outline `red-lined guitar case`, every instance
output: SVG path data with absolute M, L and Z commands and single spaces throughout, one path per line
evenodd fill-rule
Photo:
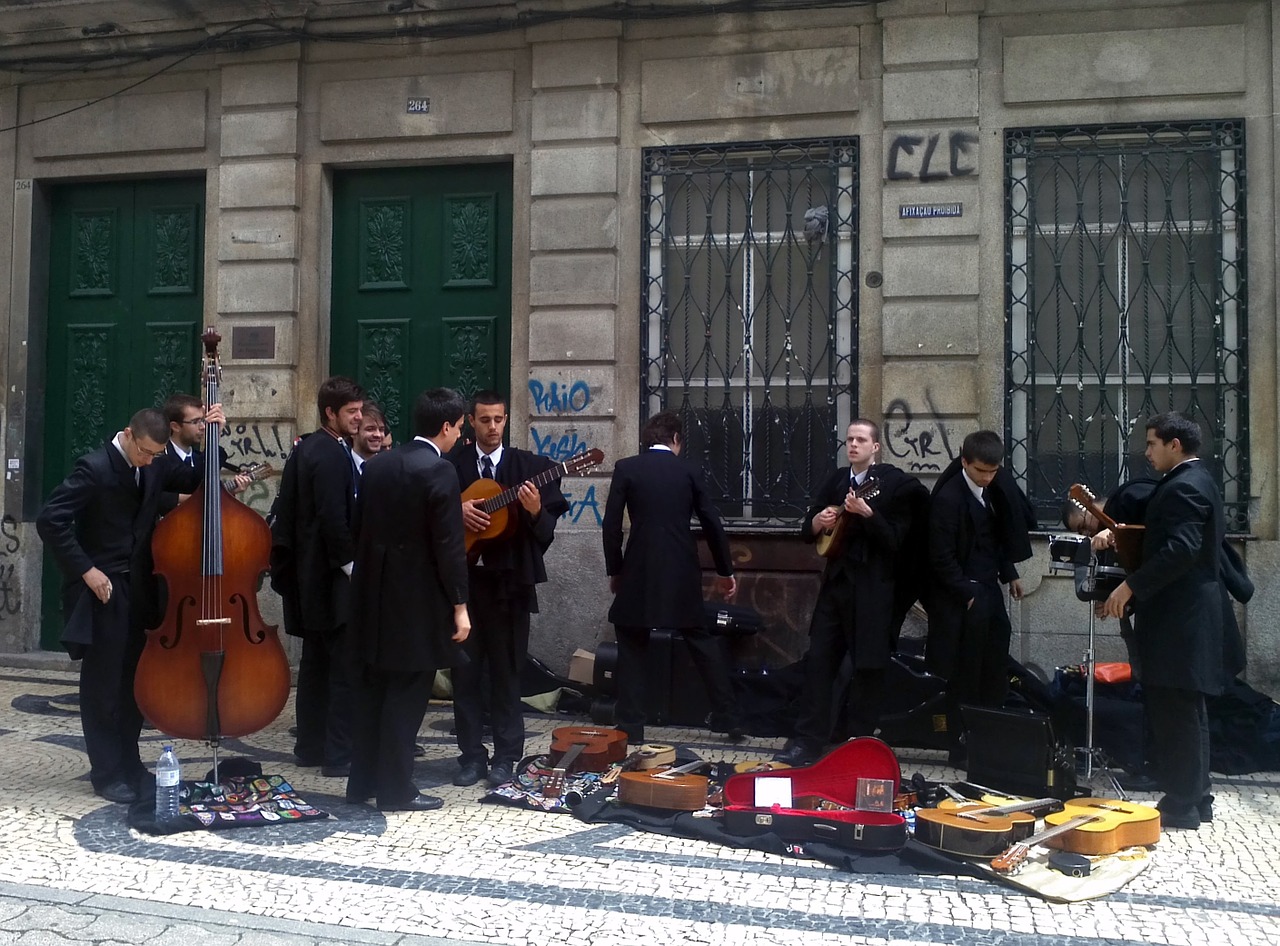
M 786 840 L 823 842 L 860 851 L 897 851 L 905 845 L 907 834 L 904 817 L 891 809 L 902 777 L 898 761 L 889 745 L 873 737 L 858 737 L 840 745 L 811 766 L 767 772 L 736 774 L 724 783 L 724 826 L 727 833 L 743 837 L 772 833 Z M 757 805 L 760 779 L 790 779 L 792 807 Z M 835 805 L 840 810 L 815 810 L 821 804 Z M 870 806 L 883 806 L 889 810 L 865 810 Z

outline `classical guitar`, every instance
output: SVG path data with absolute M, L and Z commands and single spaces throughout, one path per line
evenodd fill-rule
M 937 808 L 921 808 L 916 811 L 915 838 L 923 844 L 948 853 L 976 857 L 992 857 L 1007 849 L 1011 844 L 1031 836 L 1034 831 L 1036 816 L 1030 812 L 1045 808 L 1061 808 L 1061 801 L 1046 798 L 991 806 L 983 802 L 943 800 Z
M 494 479 L 482 478 L 472 483 L 462 494 L 462 501 L 478 500 L 478 507 L 490 516 L 490 524 L 480 532 L 467 531 L 463 537 L 468 558 L 474 562 L 481 553 L 483 545 L 511 537 L 518 523 L 518 517 L 508 508 L 518 500 L 519 485 L 504 488 Z M 600 449 L 592 448 L 540 473 L 527 480 L 535 489 L 566 476 L 577 475 L 602 463 L 605 456 Z
M 278 475 L 280 471 L 276 470 L 270 463 L 263 462 L 242 465 L 237 472 L 237 476 L 248 476 L 250 483 Z M 235 484 L 235 479 L 223 480 L 223 486 L 233 494 L 239 492 Z
M 1111 530 L 1115 538 L 1115 547 L 1117 559 L 1126 572 L 1133 572 L 1140 566 L 1145 527 L 1141 525 L 1120 524 L 1106 514 L 1091 491 L 1083 484 L 1075 484 L 1070 487 L 1069 498 L 1078 508 L 1091 514 L 1106 528 Z
M 698 811 L 707 806 L 709 781 L 707 777 L 689 772 L 706 765 L 701 759 L 680 767 L 645 771 L 622 772 L 618 780 L 618 799 L 624 804 L 678 811 Z
M 848 521 L 852 518 L 852 514 L 841 508 L 841 513 L 831 528 L 818 535 L 815 543 L 817 553 L 824 558 L 833 559 L 838 557 L 843 550 Z M 869 475 L 861 485 L 854 490 L 855 498 L 868 500 L 878 495 L 880 489 L 878 480 Z
M 1161 831 L 1160 815 L 1157 808 L 1120 800 L 1097 798 L 1076 798 L 1065 802 L 1063 811 L 1045 816 L 1046 825 L 1057 825 L 1077 815 L 1089 814 L 1093 819 L 1070 832 L 1046 840 L 1048 846 L 1085 855 L 1105 855 L 1133 846 L 1155 844 L 1159 839 Z
M 620 762 L 627 757 L 627 740 L 625 731 L 616 729 L 585 727 L 559 727 L 553 731 L 550 753 L 554 765 L 563 765 L 567 772 L 587 771 L 594 772 L 604 772 L 612 763 Z M 579 747 L 568 763 L 564 761 L 575 745 Z
M 1049 846 L 1087 855 L 1111 854 L 1130 846 L 1153 844 L 1160 838 L 1159 811 L 1153 808 L 1115 800 L 1095 798 L 1080 798 L 1065 802 L 1063 812 L 1046 815 L 1046 829 L 1014 844 L 991 862 L 991 868 L 1002 873 L 1012 871 L 1026 859 L 1036 844 L 1044 843 Z

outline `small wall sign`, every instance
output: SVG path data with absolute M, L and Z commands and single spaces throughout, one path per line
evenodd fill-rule
M 237 326 L 232 328 L 231 339 L 232 359 L 274 359 L 276 354 L 276 326 Z
M 430 109 L 431 101 L 429 97 L 423 97 L 419 98 L 408 98 L 406 110 L 408 114 L 430 114 Z
M 957 202 L 955 203 L 935 203 L 901 204 L 899 208 L 899 219 L 918 219 L 944 217 L 963 217 L 963 203 Z

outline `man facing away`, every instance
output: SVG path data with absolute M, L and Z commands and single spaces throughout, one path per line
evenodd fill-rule
M 355 743 L 346 800 L 360 803 L 372 797 L 383 812 L 439 809 L 443 801 L 420 792 L 413 780 L 415 741 L 430 699 L 435 672 L 453 662 L 455 646 L 466 641 L 471 627 L 467 609 L 468 587 L 460 492 L 456 470 L 442 455 L 456 445 L 466 405 L 459 394 L 444 387 L 424 392 L 415 402 L 413 418 L 414 439 L 367 461 L 355 519 L 357 546 L 352 593 L 352 643 L 357 675 Z
M 921 482 L 891 465 L 878 462 L 881 444 L 878 424 L 860 418 L 848 426 L 845 444 L 849 468 L 835 470 L 820 487 L 802 525 L 802 537 L 810 544 L 836 527 L 844 516 L 838 555 L 828 560 L 811 622 L 809 648 L 805 658 L 805 684 L 795 736 L 776 758 L 792 765 L 806 765 L 816 760 L 829 742 L 833 727 L 833 688 L 845 656 L 851 658 L 853 669 L 848 728 L 850 736 L 873 735 L 879 722 L 885 675 L 898 629 L 895 625 L 895 584 L 899 570 L 897 556 L 910 530 L 916 493 L 925 494 Z
M 361 425 L 364 392 L 352 379 L 333 376 L 321 384 L 316 397 L 322 427 L 300 440 L 287 460 L 272 518 L 272 586 L 282 597 L 286 632 L 303 640 L 295 698 L 298 733 L 294 751 L 300 765 L 319 765 L 324 776 L 344 777 L 350 772 L 352 675 L 342 650 L 349 609 L 349 583 L 355 551 L 351 528 L 356 498 L 356 471 L 349 444 Z
M 479 558 L 469 567 L 470 611 L 474 629 L 461 648 L 467 656 L 453 670 L 455 728 L 460 755 L 455 785 L 470 786 L 487 777 L 493 787 L 509 780 L 524 751 L 524 723 L 521 709 L 520 674 L 527 655 L 531 613 L 538 613 L 536 585 L 548 580 L 543 559 L 554 538 L 555 523 L 569 508 L 555 479 L 536 488 L 528 481 L 554 466 L 549 459 L 502 443 L 508 418 L 506 397 L 490 389 L 475 394 L 469 419 L 476 440 L 451 454 L 463 492 L 480 479 L 491 479 L 504 489 L 517 488 L 516 501 L 506 507 L 504 515 L 515 518 L 514 531 L 481 544 Z M 470 533 L 480 533 L 490 526 L 491 518 L 474 499 L 462 503 L 463 524 Z M 487 695 L 493 730 L 492 767 L 483 742 L 483 711 Z
M 606 570 L 615 599 L 608 613 L 619 644 L 616 674 L 618 727 L 626 732 L 630 745 L 644 742 L 646 653 L 652 628 L 680 629 L 711 700 L 710 728 L 736 739 L 743 735 L 739 712 L 720 643 L 706 630 L 700 566 L 689 520 L 696 515 L 717 569 L 716 589 L 727 601 L 737 592 L 727 537 L 719 513 L 707 493 L 700 469 L 680 458 L 684 441 L 681 419 L 675 411 L 663 411 L 648 420 L 641 431 L 642 453 L 616 463 L 602 526 Z M 623 551 L 623 512 L 630 516 L 630 533 Z
M 929 555 L 935 585 L 932 593 L 926 658 L 929 669 L 947 679 L 947 721 L 951 765 L 963 764 L 961 704 L 989 707 L 1001 707 L 1008 691 L 1008 661 L 1011 627 L 1000 583 L 1007 583 L 1013 600 L 1020 600 L 1024 591 L 1014 564 L 1013 542 L 1019 534 L 1026 543 L 1026 528 L 1020 510 L 1012 507 L 993 486 L 1004 458 L 1003 442 L 994 431 L 982 430 L 970 434 L 963 440 L 958 475 L 943 475 L 935 486 L 930 504 Z
M 78 459 L 68 477 L 54 490 L 37 517 L 37 531 L 54 556 L 64 576 L 62 600 L 66 623 L 62 640 L 73 659 L 80 659 L 80 714 L 94 792 L 112 802 L 131 803 L 146 793 L 150 776 L 140 758 L 138 740 L 143 720 L 134 698 L 134 674 L 145 643 L 144 628 L 159 624 L 151 542 L 162 491 L 191 493 L 204 475 L 201 463 L 191 467 L 169 461 L 164 454 L 169 427 L 158 409 L 139 410 L 112 440 Z M 223 423 L 222 405 L 211 405 L 207 418 L 210 423 Z
M 1146 709 L 1153 740 L 1152 750 L 1165 794 L 1159 803 L 1163 827 L 1193 829 L 1212 817 L 1209 764 L 1209 736 L 1205 694 L 1221 693 L 1223 676 L 1223 596 L 1219 573 L 1219 552 L 1226 532 L 1222 501 L 1213 476 L 1199 456 L 1202 432 L 1196 423 L 1176 412 L 1151 416 L 1146 425 L 1146 458 L 1162 477 L 1146 505 L 1141 565 L 1112 592 L 1103 606 L 1107 616 L 1122 617 L 1131 606 Z M 1114 535 L 1108 529 L 1094 538 L 1096 548 L 1114 545 Z

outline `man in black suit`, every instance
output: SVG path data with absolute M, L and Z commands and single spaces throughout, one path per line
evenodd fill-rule
M 161 411 L 144 408 L 110 442 L 78 459 L 68 478 L 53 491 L 36 519 L 38 533 L 52 552 L 63 574 L 64 645 L 73 658 L 81 659 L 80 714 L 90 766 L 90 779 L 95 793 L 113 802 L 132 803 L 145 791 L 149 774 L 140 759 L 138 739 L 143 721 L 133 695 L 134 674 L 145 643 L 144 629 L 160 623 L 150 546 L 163 490 L 192 492 L 202 479 L 202 466 L 186 467 L 164 457 L 168 428 Z M 212 405 L 207 416 L 210 423 L 223 423 L 221 405 Z
M 885 675 L 901 620 L 895 623 L 896 582 L 900 569 L 897 557 L 912 525 L 912 510 L 925 488 L 917 479 L 888 464 L 878 463 L 880 445 L 878 424 L 861 418 L 848 425 L 846 440 L 847 469 L 837 469 L 822 485 L 800 528 L 803 539 L 811 544 L 843 520 L 839 553 L 827 561 L 810 628 L 810 643 L 805 659 L 805 683 L 795 735 L 776 758 L 791 765 L 809 765 L 821 755 L 833 732 L 833 688 L 846 656 L 853 663 L 848 732 L 850 736 L 874 735 L 879 722 Z
M 201 461 L 208 422 L 204 406 L 199 398 L 186 394 L 174 394 L 169 396 L 161 409 L 169 426 L 170 435 L 166 444 L 166 454 L 177 463 L 193 467 Z M 242 491 L 252 480 L 250 476 L 239 472 L 229 461 L 225 448 L 220 447 L 220 468 L 234 471 L 236 475 L 227 485 L 233 495 Z M 166 491 L 160 496 L 159 515 L 164 516 L 190 495 Z
M 343 647 L 348 618 L 350 577 L 356 552 L 351 527 L 356 499 L 356 472 L 349 443 L 361 424 L 364 392 L 353 380 L 335 375 L 323 382 L 316 396 L 322 427 L 299 441 L 286 461 L 279 494 L 272 510 L 272 586 L 282 597 L 286 632 L 303 640 L 295 698 L 297 734 L 294 752 L 301 766 L 320 765 L 323 776 L 345 777 L 350 771 L 352 675 Z
M 360 803 L 373 796 L 382 811 L 428 810 L 441 807 L 441 799 L 420 793 L 413 779 L 415 740 L 429 702 L 436 670 L 451 664 L 455 645 L 465 642 L 469 634 L 467 571 L 459 484 L 455 469 L 441 454 L 454 447 L 460 431 L 466 404 L 456 392 L 442 387 L 420 394 L 413 411 L 414 440 L 366 461 L 355 523 L 357 546 L 352 593 L 352 638 L 358 673 L 356 741 L 346 799 Z
M 608 613 L 619 643 L 616 674 L 618 727 L 626 732 L 631 745 L 644 743 L 644 678 L 650 629 L 680 629 L 709 694 L 712 711 L 708 721 L 711 730 L 741 738 L 740 716 L 720 642 L 707 631 L 697 549 L 689 527 L 691 518 L 697 516 L 717 570 L 716 589 L 727 601 L 737 592 L 727 537 L 717 509 L 707 494 L 701 471 L 679 457 L 683 444 L 682 424 L 676 411 L 664 411 L 647 420 L 641 434 L 643 453 L 616 462 L 602 526 L 606 569 L 614 601 Z M 623 511 L 630 517 L 630 535 L 623 551 Z
M 1010 501 L 1007 492 L 993 487 L 1003 461 L 1003 443 L 994 430 L 971 432 L 962 443 L 959 469 L 949 476 L 946 472 L 935 486 L 930 505 L 929 556 L 934 582 L 930 605 L 926 660 L 929 670 L 947 679 L 947 729 L 951 746 L 950 763 L 963 764 L 961 704 L 1001 707 L 1008 691 L 1008 663 L 1011 627 L 1000 585 L 1007 582 L 1012 599 L 1019 600 L 1024 592 L 1014 563 L 1029 554 L 1025 516 L 1016 495 Z
M 543 557 L 553 541 L 556 521 L 569 509 L 556 479 L 536 488 L 528 480 L 554 467 L 549 459 L 502 443 L 508 416 L 505 396 L 489 389 L 475 394 L 469 418 L 476 440 L 451 453 L 463 491 L 482 478 L 492 479 L 503 488 L 519 487 L 515 501 L 501 514 L 515 518 L 514 530 L 479 545 L 479 558 L 469 567 L 470 611 L 474 628 L 462 647 L 468 658 L 453 668 L 454 714 L 460 769 L 453 781 L 458 786 L 471 786 L 487 776 L 489 784 L 495 787 L 511 779 L 515 765 L 524 754 L 524 726 L 521 708 L 520 675 L 527 653 L 531 614 L 538 611 L 536 585 L 547 580 Z M 480 533 L 490 526 L 491 518 L 473 499 L 462 502 L 463 523 L 469 532 Z M 492 768 L 483 741 L 483 715 L 486 694 L 493 728 Z
M 1162 477 L 1147 503 L 1141 565 L 1112 592 L 1103 606 L 1106 615 L 1120 617 L 1132 606 L 1144 699 L 1153 738 L 1153 753 L 1165 794 L 1158 805 L 1164 827 L 1195 829 L 1211 816 L 1208 719 L 1204 696 L 1221 693 L 1223 677 L 1223 591 L 1220 581 L 1219 556 L 1226 529 L 1221 497 L 1213 476 L 1200 459 L 1201 432 L 1198 424 L 1172 411 L 1149 418 L 1146 429 L 1146 458 Z M 1113 534 L 1106 530 L 1094 538 L 1097 548 L 1114 544 Z

